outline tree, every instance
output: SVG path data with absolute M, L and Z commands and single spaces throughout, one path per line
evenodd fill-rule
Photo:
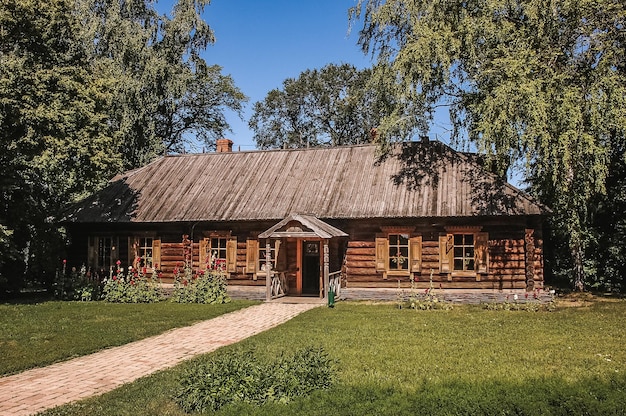
M 330 64 L 321 69 L 303 71 L 297 79 L 289 78 L 284 81 L 282 90 L 275 89 L 269 92 L 264 100 L 256 103 L 248 126 L 255 132 L 254 137 L 258 148 L 294 148 L 312 146 L 333 146 L 350 144 L 367 143 L 372 140 L 371 130 L 378 126 L 383 116 L 388 115 L 392 105 L 392 96 L 380 85 L 371 82 L 371 69 L 357 70 L 354 66 L 347 64 L 338 65 Z M 410 109 L 395 105 L 396 109 L 400 108 L 405 113 L 410 113 Z M 408 137 L 411 130 L 399 132 L 403 137 Z
M 88 58 L 78 36 L 81 27 L 75 21 L 69 1 L 59 1 L 43 4 L 37 1 L 19 0 L 5 0 L 0 15 L 0 137 L 3 150 L 0 156 L 0 167 L 2 171 L 0 219 L 5 241 L 0 247 L 0 279 L 8 288 L 17 289 L 22 285 L 24 276 L 29 275 L 31 280 L 42 278 L 46 270 L 53 270 L 57 255 L 52 253 L 53 248 L 62 247 L 62 239 L 51 221 L 61 205 L 73 196 L 83 194 L 102 180 L 102 176 L 111 174 L 120 166 L 111 149 L 117 148 L 115 139 L 106 125 L 106 109 L 112 101 L 111 84 L 105 79 L 100 79 L 89 70 Z
M 171 18 L 159 15 L 148 0 L 133 0 L 122 2 L 114 0 L 79 0 L 85 29 L 83 35 L 87 44 L 92 46 L 91 55 L 113 78 L 119 80 L 110 114 L 119 134 L 125 137 L 124 155 L 125 169 L 142 165 L 163 153 L 183 152 L 191 139 L 203 141 L 208 147 L 214 147 L 216 138 L 222 137 L 229 128 L 223 113 L 228 108 L 240 114 L 246 97 L 235 85 L 231 77 L 221 74 L 221 67 L 207 64 L 200 54 L 214 39 L 214 33 L 200 15 L 210 0 L 179 0 L 175 3 Z
M 244 96 L 234 85 L 230 77 L 222 75 L 218 66 L 209 66 L 198 55 L 213 39 L 213 34 L 199 15 L 208 0 L 181 0 L 176 3 L 172 17 L 159 16 L 149 0 L 56 0 L 48 2 L 33 0 L 3 0 L 0 6 L 0 142 L 3 150 L 0 154 L 0 287 L 19 289 L 24 279 L 49 283 L 64 244 L 62 231 L 56 223 L 63 206 L 92 192 L 122 170 L 137 167 L 164 153 L 183 149 L 188 136 L 195 135 L 210 144 L 228 128 L 223 116 L 225 107 L 240 111 Z
M 625 69 L 626 33 L 626 4 L 616 0 L 503 0 L 453 2 L 442 0 L 408 2 L 400 0 L 362 0 L 352 11 L 353 18 L 364 18 L 360 41 L 363 49 L 377 54 L 380 61 L 391 66 L 393 78 L 404 87 L 397 90 L 399 100 L 417 100 L 430 107 L 443 104 L 449 105 L 455 140 L 468 140 L 505 170 L 510 162 L 521 161 L 532 191 L 553 209 L 552 228 L 565 242 L 570 255 L 565 263 L 575 289 L 582 290 L 589 277 L 585 270 L 585 255 L 590 245 L 590 202 L 605 192 L 606 179 L 611 165 L 609 156 L 626 134 L 626 74 Z M 390 137 L 385 127 L 396 122 L 396 116 L 390 116 L 381 125 L 381 136 Z

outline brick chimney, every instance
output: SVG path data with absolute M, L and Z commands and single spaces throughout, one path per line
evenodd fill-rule
M 232 152 L 233 141 L 229 139 L 224 138 L 216 140 L 216 152 L 220 153 L 223 152 Z

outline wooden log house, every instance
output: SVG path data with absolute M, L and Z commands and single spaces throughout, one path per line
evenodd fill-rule
M 231 140 L 221 139 L 216 153 L 164 156 L 151 163 L 113 178 L 107 187 L 68 209 L 64 220 L 72 238 L 69 260 L 77 264 L 84 263 L 92 270 L 105 274 L 118 262 L 145 268 L 148 274 L 160 269 L 165 283 L 172 280 L 175 269 L 187 264 L 197 270 L 218 266 L 226 272 L 229 287 L 245 287 L 268 298 L 284 294 L 295 296 L 327 296 L 329 288 L 357 288 L 361 290 L 415 286 L 428 287 L 432 282 L 442 288 L 481 289 L 535 289 L 543 286 L 542 221 L 550 210 L 487 170 L 478 155 L 456 151 L 437 141 L 410 142 L 396 145 L 386 157 L 380 159 L 375 145 L 323 148 L 233 152 Z

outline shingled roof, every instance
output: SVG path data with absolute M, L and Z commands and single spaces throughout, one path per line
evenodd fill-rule
M 457 152 L 439 142 L 412 142 L 394 146 L 390 154 L 381 161 L 375 145 L 322 148 L 178 155 L 162 157 L 143 167 L 115 177 L 104 189 L 70 208 L 65 215 L 66 222 L 94 223 L 105 222 L 150 222 L 280 220 L 292 214 L 306 214 L 325 219 L 480 216 L 543 215 L 548 210 L 527 195 L 484 169 L 475 156 Z

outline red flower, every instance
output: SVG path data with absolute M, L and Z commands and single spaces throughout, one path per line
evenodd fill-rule
M 66 264 L 67 260 L 65 259 L 63 259 L 63 264 Z
M 131 285 L 135 285 L 135 281 L 133 280 L 131 280 L 130 283 Z
M 525 298 L 527 299 L 529 295 L 527 291 L 525 294 Z
M 117 266 L 119 267 L 121 263 L 121 261 L 119 260 L 117 260 L 116 263 Z
M 159 267 L 158 263 L 155 263 L 154 265 L 154 269 L 158 269 Z
M 183 280 L 183 285 L 186 286 L 188 285 L 188 281 L 187 280 Z
M 142 272 L 144 275 L 147 274 L 147 268 L 145 267 L 143 267 Z
M 117 280 L 117 276 L 113 276 L 112 278 L 114 282 L 115 281 Z
M 159 272 L 158 275 L 159 278 L 162 278 L 163 277 L 163 273 L 161 272 Z

